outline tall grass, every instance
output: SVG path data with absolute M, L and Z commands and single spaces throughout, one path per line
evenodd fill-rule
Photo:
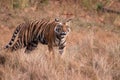
M 19 50 L 15 52 L 4 52 L 4 50 L 1 54 L 5 57 L 6 61 L 4 64 L 0 66 L 0 74 L 1 79 L 8 80 L 33 80 L 75 80 L 73 79 L 78 80 L 80 79 L 85 80 L 118 80 L 120 79 L 119 75 L 120 75 L 120 56 L 119 50 L 120 52 L 119 46 L 120 48 L 120 43 L 118 35 L 115 34 L 111 32 L 105 32 L 99 28 L 95 28 L 94 27 L 90 29 L 92 30 L 87 31 L 86 29 L 82 30 L 78 33 L 74 32 L 74 31 L 70 33 L 68 40 L 66 51 L 67 52 L 60 56 L 56 48 L 54 49 L 55 51 L 55 58 L 51 60 L 50 57 L 50 55 L 47 50 L 47 46 L 46 46 L 39 44 L 38 48 L 34 51 L 29 54 L 24 53 L 24 49 Z

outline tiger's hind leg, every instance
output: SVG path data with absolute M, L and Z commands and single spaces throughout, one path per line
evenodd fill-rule
M 38 40 L 35 40 L 33 41 L 27 44 L 29 45 L 26 46 L 25 53 L 28 53 L 34 50 L 36 49 L 34 48 L 36 48 L 38 44 Z

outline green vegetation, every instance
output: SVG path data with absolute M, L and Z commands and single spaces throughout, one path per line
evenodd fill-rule
M 97 3 L 96 10 L 97 8 L 97 11 L 101 10 L 103 8 L 103 4 L 101 3 Z

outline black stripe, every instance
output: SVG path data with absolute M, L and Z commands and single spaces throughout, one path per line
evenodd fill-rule
M 12 38 L 11 41 L 14 41 L 14 38 Z
M 10 42 L 9 45 L 12 45 L 12 42 Z
M 63 45 L 58 47 L 60 48 L 58 49 L 64 49 L 65 46 Z
M 9 45 L 6 45 L 5 48 L 9 48 Z
M 59 45 L 65 45 L 63 44 L 67 41 L 66 40 L 61 44 Z

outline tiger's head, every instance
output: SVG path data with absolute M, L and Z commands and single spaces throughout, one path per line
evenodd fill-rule
M 55 21 L 57 24 L 54 29 L 54 30 L 58 37 L 63 38 L 65 38 L 71 30 L 70 27 L 70 23 L 71 19 L 69 19 L 63 22 L 61 22 L 57 19 L 55 19 Z

